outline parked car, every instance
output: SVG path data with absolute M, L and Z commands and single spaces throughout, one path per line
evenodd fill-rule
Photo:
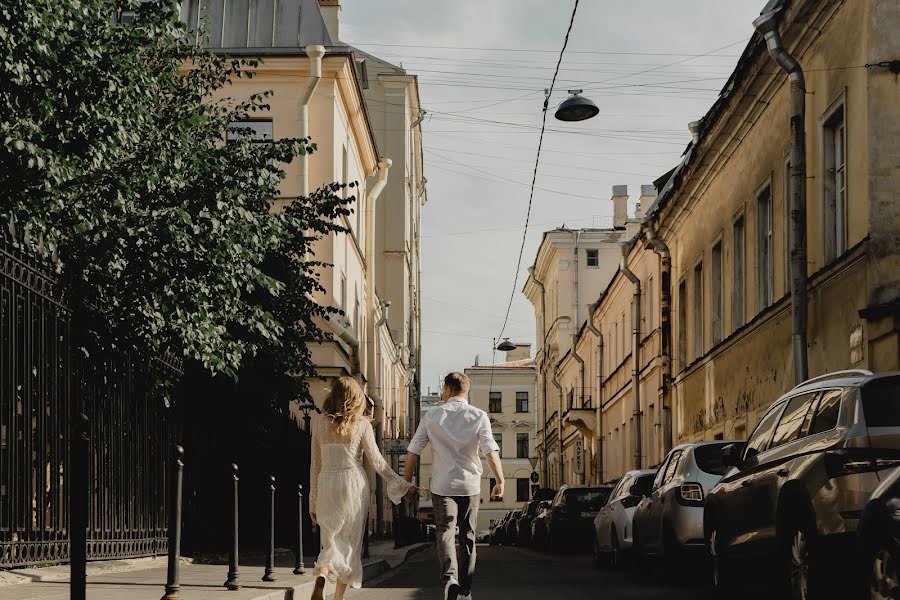
M 728 468 L 724 462 L 723 449 L 728 446 L 739 448 L 743 442 L 725 441 L 683 444 L 670 451 L 657 471 L 647 495 L 641 499 L 633 515 L 633 544 L 635 559 L 639 567 L 646 564 L 646 558 L 665 558 L 670 566 L 687 552 L 696 552 L 701 557 L 705 548 L 704 525 L 704 502 L 706 497 L 726 472 Z
M 510 511 L 503 525 L 501 540 L 501 544 L 511 545 L 515 545 L 517 533 L 516 524 L 518 519 L 522 513 L 521 508 Z
M 496 545 L 497 544 L 502 544 L 502 539 L 503 525 L 506 519 L 509 515 L 509 513 L 506 513 L 497 520 L 495 522 L 492 526 L 491 531 L 491 543 Z
M 546 542 L 551 551 L 558 552 L 565 548 L 590 548 L 592 533 L 592 523 L 600 508 L 607 500 L 612 490 L 612 485 L 590 486 L 571 486 L 563 485 L 557 493 L 549 510 L 546 526 Z
M 552 500 L 544 500 L 539 503 L 536 515 L 531 524 L 531 539 L 533 547 L 541 549 L 546 547 L 547 541 L 547 524 L 549 519 L 552 506 Z
M 874 491 L 863 512 L 858 529 L 861 551 L 864 578 L 871 600 L 892 600 L 900 597 L 900 578 L 897 568 L 900 557 L 900 467 L 896 467 L 881 482 Z
M 709 542 L 714 587 L 722 588 L 729 582 L 730 566 L 737 557 L 769 559 L 793 598 L 816 598 L 829 580 L 829 557 L 854 555 L 854 535 L 872 491 L 890 474 L 885 470 L 900 463 L 900 372 L 875 375 L 861 369 L 828 374 L 806 381 L 776 400 L 760 421 L 744 447 L 725 448 L 725 462 L 734 467 L 712 491 L 707 500 L 706 531 Z M 847 580 L 847 565 L 833 571 Z
M 632 550 L 632 519 L 636 508 L 644 496 L 648 494 L 656 474 L 656 469 L 628 471 L 616 484 L 607 502 L 600 510 L 594 520 L 594 555 L 597 566 L 607 562 L 613 568 L 620 566 L 623 556 Z
M 538 512 L 540 502 L 536 499 L 528 502 L 524 505 L 522 514 L 518 519 L 516 523 L 516 543 L 521 546 L 530 546 L 532 542 L 531 538 L 532 534 L 532 523 Z

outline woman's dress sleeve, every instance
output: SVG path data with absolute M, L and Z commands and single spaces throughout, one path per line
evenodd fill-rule
M 386 492 L 391 501 L 395 504 L 399 504 L 405 495 L 413 485 L 393 471 L 378 449 L 373 430 L 369 423 L 364 422 L 359 425 L 364 428 L 361 444 L 366 458 L 378 474 L 384 479 Z

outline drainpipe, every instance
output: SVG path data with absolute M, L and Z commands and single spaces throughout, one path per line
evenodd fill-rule
M 581 404 L 583 409 L 584 404 L 585 390 L 585 363 L 582 357 L 578 354 L 577 345 L 577 334 L 572 334 L 572 354 L 574 359 L 580 364 L 581 378 Z M 587 473 L 583 471 L 582 476 L 582 484 L 586 483 Z
M 573 264 L 574 273 L 573 274 L 573 295 L 574 299 L 573 312 L 573 322 L 576 329 L 580 327 L 579 314 L 580 313 L 579 306 L 579 246 L 581 231 L 572 231 L 574 245 Z
M 799 62 L 785 49 L 778 30 L 777 18 L 784 6 L 784 1 L 774 1 L 769 3 L 761 16 L 753 21 L 753 26 L 765 39 L 770 56 L 789 77 L 790 84 L 791 132 L 790 212 L 791 218 L 790 254 L 793 356 L 795 385 L 808 379 L 807 332 L 807 277 L 805 164 L 806 160 L 805 137 L 805 78 Z
M 620 265 L 620 271 L 633 283 L 633 340 L 632 361 L 633 365 L 632 374 L 632 387 L 634 403 L 633 413 L 634 423 L 634 469 L 642 469 L 642 442 L 641 419 L 640 384 L 640 349 L 641 289 L 640 280 L 627 266 L 629 247 L 628 243 L 620 243 L 622 254 Z
M 385 186 L 392 161 L 386 158 L 379 161 L 375 182 L 367 194 L 366 209 L 365 259 L 366 263 L 366 290 L 369 315 L 374 313 L 377 300 L 375 281 L 375 252 L 374 248 L 375 228 L 375 208 L 377 201 Z M 382 320 L 376 326 L 370 338 L 372 342 L 372 351 L 368 359 L 368 377 L 370 391 L 374 385 L 376 378 L 376 363 L 375 359 L 378 339 L 377 334 L 379 328 L 388 317 L 389 311 L 386 311 Z M 389 301 L 385 306 L 390 306 Z
M 381 395 L 369 392 L 375 403 L 376 418 L 375 428 L 376 443 L 379 449 L 383 451 L 384 419 L 384 402 Z M 380 476 L 376 478 L 376 536 L 384 536 L 384 523 L 383 480 Z M 382 314 L 374 329 L 375 350 L 380 350 L 380 335 L 381 327 L 388 321 L 391 303 L 390 301 L 381 302 Z M 369 384 L 371 390 L 375 381 L 375 377 L 370 377 Z M 374 364 L 374 360 L 369 362 Z
M 672 338 L 671 315 L 671 256 L 668 246 L 659 238 L 651 221 L 645 220 L 643 224 L 643 230 L 648 243 L 655 253 L 659 255 L 661 264 L 660 269 L 661 276 L 660 297 L 661 316 L 660 320 L 661 340 L 662 379 L 661 390 L 662 394 L 663 428 L 663 456 L 667 455 L 673 446 L 672 413 L 671 393 L 672 389 Z
M 595 459 L 596 483 L 599 485 L 603 483 L 603 463 L 602 440 L 602 407 L 603 403 L 602 396 L 603 374 L 602 375 L 603 363 L 603 338 L 602 333 L 594 324 L 593 319 L 593 315 L 600 303 L 600 299 L 597 302 L 591 305 L 588 316 L 587 325 L 592 334 L 596 336 L 597 340 L 597 400 L 595 408 Z
M 542 446 L 543 454 L 542 460 L 543 472 L 543 481 L 544 487 L 549 487 L 549 472 L 547 438 L 547 424 L 548 420 L 547 405 L 547 381 L 545 369 L 541 367 L 540 371 L 541 375 L 542 393 L 543 417 L 545 421 L 542 426 L 544 433 L 544 438 Z M 541 346 L 542 356 L 542 360 L 546 366 L 547 355 L 546 348 L 546 340 L 547 336 L 545 306 L 545 296 L 546 294 L 544 284 L 536 278 L 534 267 L 529 267 L 529 273 L 532 279 L 541 290 L 541 316 L 542 342 Z
M 560 487 L 565 481 L 563 453 L 562 420 L 563 392 L 557 378 L 555 370 L 551 381 L 559 393 L 558 408 L 557 428 L 558 438 L 558 447 L 559 463 L 560 467 L 559 472 L 559 481 Z
M 310 60 L 310 77 L 300 96 L 300 139 L 309 139 L 309 104 L 321 79 L 322 65 L 322 58 L 326 51 L 324 46 L 320 45 L 306 46 L 306 53 Z M 300 158 L 300 194 L 305 197 L 309 195 L 309 156 L 304 153 Z

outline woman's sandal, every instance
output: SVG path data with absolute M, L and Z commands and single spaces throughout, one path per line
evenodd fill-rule
M 316 578 L 314 587 L 311 598 L 311 600 L 324 600 L 324 594 L 326 583 L 326 577 L 321 575 Z

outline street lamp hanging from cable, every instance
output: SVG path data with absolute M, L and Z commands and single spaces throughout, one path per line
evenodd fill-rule
M 555 113 L 556 119 L 567 122 L 574 122 L 587 120 L 599 114 L 599 109 L 594 102 L 587 98 L 580 96 L 583 90 L 569 90 L 570 97 L 560 104 Z

